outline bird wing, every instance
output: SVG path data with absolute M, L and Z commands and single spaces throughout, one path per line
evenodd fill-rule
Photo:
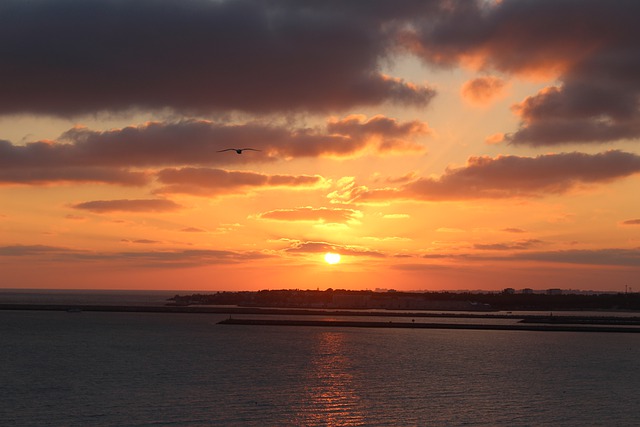
M 256 151 L 260 151 L 262 150 L 251 148 L 242 148 L 244 149 L 240 149 L 244 151 L 245 150 Z
M 217 151 L 218 152 L 234 151 L 236 151 L 236 149 L 230 148 L 226 149 L 225 149 Z

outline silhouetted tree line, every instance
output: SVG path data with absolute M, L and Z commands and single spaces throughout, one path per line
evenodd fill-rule
M 172 305 L 233 305 L 249 307 L 325 308 L 409 308 L 413 309 L 447 307 L 463 307 L 450 304 L 454 302 L 472 304 L 485 309 L 498 310 L 611 310 L 619 309 L 628 310 L 640 310 L 640 293 L 614 293 L 586 294 L 570 293 L 555 295 L 539 293 L 511 293 L 431 292 L 386 292 L 335 290 L 330 288 L 324 291 L 314 290 L 271 290 L 210 293 L 206 294 L 176 295 L 169 299 Z

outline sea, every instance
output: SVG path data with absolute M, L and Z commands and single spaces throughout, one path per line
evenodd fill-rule
M 0 310 L 0 425 L 9 426 L 640 426 L 640 334 L 563 332 L 306 327 L 293 326 L 220 325 L 224 314 L 84 312 Z M 0 291 L 0 302 L 62 303 L 72 299 L 77 303 L 162 304 L 175 293 L 131 292 L 36 292 Z

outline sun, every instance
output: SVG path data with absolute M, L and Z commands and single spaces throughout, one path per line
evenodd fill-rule
M 328 252 L 324 256 L 325 261 L 329 264 L 336 264 L 340 262 L 341 258 L 340 254 Z

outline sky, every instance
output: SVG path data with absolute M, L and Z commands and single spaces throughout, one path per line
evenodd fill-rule
M 3 0 L 0 11 L 0 288 L 224 290 L 295 289 L 496 290 L 514 288 L 622 291 L 640 289 L 640 53 L 640 2 L 633 0 L 468 0 L 366 0 Z M 341 254 L 338 264 L 324 261 L 327 252 Z M 227 148 L 253 148 L 239 154 Z

